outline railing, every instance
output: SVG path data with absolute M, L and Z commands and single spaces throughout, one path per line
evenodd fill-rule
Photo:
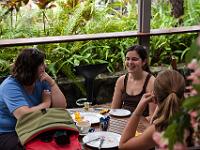
M 187 33 L 200 32 L 200 25 L 195 25 L 197 26 L 180 27 L 165 29 L 152 29 L 151 28 L 150 33 L 143 33 L 136 31 L 115 32 L 111 33 L 107 33 L 89 34 L 78 35 L 60 36 L 44 37 L 30 38 L 26 38 L 10 39 L 0 40 L 0 47 L 9 47 L 16 46 L 31 45 L 44 44 L 57 43 L 72 42 L 77 41 L 96 40 L 106 39 L 117 38 L 138 37 L 147 36 L 152 36 L 167 35 L 176 34 Z

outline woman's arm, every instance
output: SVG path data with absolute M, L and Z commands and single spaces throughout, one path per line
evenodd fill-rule
M 156 146 L 155 142 L 153 141 L 152 136 L 155 131 L 155 127 L 156 126 L 152 125 L 146 129 L 142 134 L 136 137 L 135 138 L 133 133 L 131 138 L 124 143 L 120 141 L 119 148 L 121 150 L 148 150 Z
M 146 92 L 153 93 L 154 87 L 154 85 L 155 77 L 153 76 L 152 75 L 148 83 L 147 87 Z M 149 110 L 149 114 L 150 118 L 151 118 L 155 110 L 157 105 L 154 103 L 152 102 L 148 104 Z
M 67 101 L 65 97 L 58 86 L 54 80 L 55 84 L 54 82 L 51 86 L 51 93 L 52 103 L 52 107 L 57 107 L 66 108 L 67 106 Z
M 122 75 L 124 76 L 119 77 L 116 82 L 113 96 L 111 107 L 113 109 L 117 108 L 121 108 L 122 106 L 122 100 L 121 99 L 122 95 L 122 91 L 124 87 L 124 77 L 126 76 Z
M 57 107 L 66 108 L 67 106 L 67 101 L 65 97 L 56 83 L 55 80 L 54 80 L 45 72 L 41 75 L 40 79 L 41 81 L 46 80 L 49 84 L 51 88 L 51 95 L 52 103 L 52 107 Z
M 18 108 L 15 110 L 14 109 L 13 115 L 16 116 L 14 117 L 18 119 L 20 118 L 24 115 L 28 113 L 32 112 L 46 108 L 49 108 L 51 104 L 51 95 L 50 91 L 46 90 L 44 90 L 42 94 L 42 103 L 39 104 L 39 105 L 31 107 L 26 106 L 22 106 Z
M 137 127 L 140 120 L 140 116 L 142 116 L 144 110 L 148 103 L 152 101 L 153 95 L 152 97 L 151 93 L 147 93 L 143 95 L 143 96 L 137 107 L 130 118 L 130 119 L 122 134 L 119 147 L 121 149 L 148 149 L 154 146 L 154 143 L 152 139 L 152 135 L 155 130 L 154 126 L 152 125 L 146 129 L 142 135 L 137 137 L 134 137 L 136 132 Z

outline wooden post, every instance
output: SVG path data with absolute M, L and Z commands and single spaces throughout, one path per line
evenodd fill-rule
M 150 33 L 150 27 L 151 11 L 151 0 L 138 0 L 138 17 L 139 15 L 138 20 L 139 32 L 146 33 Z M 150 36 L 140 36 L 138 40 L 139 40 L 139 44 L 145 46 L 146 46 L 147 50 L 149 50 L 150 40 Z

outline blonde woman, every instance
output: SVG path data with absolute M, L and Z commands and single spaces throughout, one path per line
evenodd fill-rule
M 180 108 L 180 106 L 181 102 L 182 104 L 185 87 L 185 81 L 182 75 L 176 71 L 174 70 L 167 70 L 158 74 L 158 75 L 155 80 L 154 85 L 154 94 L 150 93 L 148 93 L 144 94 L 137 107 L 131 117 L 128 123 L 123 132 L 120 142 L 119 148 L 129 150 L 127 149 L 134 150 L 132 149 L 139 150 L 147 150 L 152 148 L 156 146 L 155 142 L 152 138 L 152 136 L 155 131 L 159 131 L 160 132 L 166 129 L 167 126 L 170 118 L 171 117 L 177 112 L 178 112 Z M 134 137 L 140 118 L 149 102 L 155 102 L 157 105 L 155 115 L 153 118 L 153 122 L 140 136 Z

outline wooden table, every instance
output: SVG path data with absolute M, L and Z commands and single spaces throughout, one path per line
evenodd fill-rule
M 122 134 L 123 131 L 128 121 L 130 116 L 126 117 L 116 117 L 110 116 L 110 123 L 109 127 L 107 131 L 118 133 L 118 134 Z M 141 117 L 140 121 L 138 125 L 137 131 L 139 132 L 143 132 L 148 125 L 149 125 L 147 121 L 146 121 L 144 117 Z M 110 104 L 106 104 L 102 105 L 96 105 L 89 109 L 89 112 L 98 112 L 100 111 L 96 109 L 99 108 L 110 108 Z M 75 108 L 73 109 L 69 109 L 69 112 L 72 113 L 76 112 L 77 111 L 82 112 L 86 111 L 82 108 Z M 95 128 L 95 131 L 99 131 L 100 130 L 99 125 L 100 124 L 95 124 L 91 126 Z M 90 147 L 84 145 L 83 148 L 83 149 L 87 150 L 91 150 L 91 148 L 88 148 Z M 82 136 L 79 137 L 79 138 L 82 143 Z M 109 115 L 107 114 L 106 114 L 104 115 Z M 92 149 L 94 149 L 93 147 Z

